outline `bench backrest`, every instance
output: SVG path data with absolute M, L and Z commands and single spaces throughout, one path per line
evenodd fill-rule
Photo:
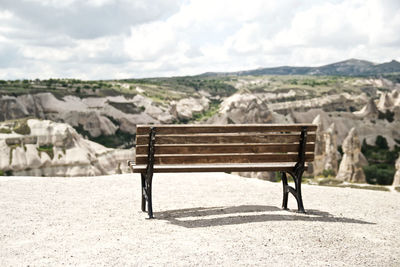
M 292 124 L 288 125 L 268 124 L 243 124 L 241 125 L 137 125 L 136 142 L 136 165 L 147 164 L 149 159 L 149 147 L 154 146 L 154 165 L 177 164 L 181 165 L 208 164 L 275 163 L 299 162 L 301 156 L 301 138 L 305 139 L 303 149 L 304 162 L 314 161 L 314 144 L 316 137 L 315 132 L 318 126 L 311 124 Z M 150 136 L 153 136 L 153 142 L 149 146 Z

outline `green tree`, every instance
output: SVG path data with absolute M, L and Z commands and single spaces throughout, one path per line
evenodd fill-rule
M 376 146 L 380 149 L 383 149 L 388 150 L 389 148 L 386 138 L 382 137 L 384 136 L 378 135 L 376 139 L 376 143 L 375 141 Z

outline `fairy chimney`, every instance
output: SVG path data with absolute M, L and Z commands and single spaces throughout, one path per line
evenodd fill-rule
M 357 111 L 353 112 L 353 114 L 360 118 L 377 119 L 379 115 L 379 112 L 377 107 L 373 98 L 370 98 L 367 104 L 359 111 Z
M 312 173 L 314 176 L 321 175 L 324 170 L 333 170 L 336 175 L 337 171 L 337 138 L 334 124 L 331 124 L 329 128 L 325 130 L 322 127 L 322 123 L 320 115 L 317 115 L 312 123 L 318 126 L 316 133 L 316 137 L 314 153 L 314 160 L 312 164 Z
M 327 170 L 332 170 L 336 174 L 338 170 L 338 160 L 337 141 L 337 137 L 336 132 L 335 125 L 333 122 L 328 129 L 323 133 L 324 145 L 325 145 L 324 150 L 324 169 Z
M 363 164 L 362 161 L 361 144 L 357 133 L 355 129 L 356 128 L 352 128 L 347 136 L 344 140 L 342 146 L 344 154 L 342 160 L 340 164 L 339 169 L 337 176 L 337 179 L 344 181 L 351 182 L 365 183 L 366 181 L 364 172 L 362 168 Z
M 395 166 L 397 171 L 396 172 L 394 178 L 394 180 L 392 185 L 395 186 L 400 186 L 400 155 L 396 162 Z
M 394 104 L 392 99 L 390 95 L 386 93 L 385 93 L 381 94 L 381 95 L 377 106 L 379 110 L 384 111 L 393 107 Z

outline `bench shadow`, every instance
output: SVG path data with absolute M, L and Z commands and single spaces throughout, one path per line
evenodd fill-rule
M 242 224 L 255 222 L 278 221 L 308 221 L 331 222 L 365 224 L 376 224 L 374 223 L 350 218 L 342 217 L 337 217 L 327 212 L 316 210 L 307 210 L 307 214 L 302 214 L 292 210 L 282 211 L 282 209 L 273 206 L 255 205 L 239 205 L 241 206 L 223 207 L 201 207 L 185 209 L 170 210 L 154 213 L 155 219 L 168 221 L 172 224 L 188 228 L 196 228 L 216 226 Z M 246 213 L 254 213 L 257 212 L 270 212 L 267 214 L 252 214 L 246 215 Z M 273 212 L 280 212 L 280 214 L 273 214 Z M 213 216 L 213 218 L 206 218 L 206 216 Z

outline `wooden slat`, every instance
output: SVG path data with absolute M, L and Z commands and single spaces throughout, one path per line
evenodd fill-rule
M 226 153 L 258 153 L 281 152 L 297 152 L 299 149 L 299 144 L 209 144 L 201 146 L 197 144 L 175 145 L 163 144 L 165 145 L 156 145 L 155 152 L 156 155 L 163 154 L 203 154 Z M 147 155 L 148 151 L 148 145 L 138 145 L 136 148 L 136 155 Z M 314 143 L 310 143 L 306 145 L 306 152 L 314 152 Z
M 296 163 L 294 162 L 292 163 L 285 163 L 281 164 L 275 163 L 251 164 L 216 164 L 208 165 L 204 164 L 190 165 L 154 165 L 154 172 L 157 173 L 163 172 L 164 173 L 187 172 L 233 172 L 256 171 L 293 171 L 294 167 Z M 130 165 L 132 172 L 137 173 L 144 173 L 146 170 L 146 165 Z M 306 169 L 307 169 L 308 165 L 305 165 Z
M 294 162 L 298 160 L 298 154 L 294 153 L 290 154 L 252 154 L 247 153 L 243 154 L 206 154 L 200 155 L 196 154 L 182 155 L 161 155 L 155 156 L 154 161 L 155 164 L 184 164 L 207 164 L 230 163 L 228 164 L 237 163 L 256 163 L 279 162 L 281 163 L 286 162 Z M 136 156 L 136 164 L 147 164 L 147 156 Z M 314 153 L 306 154 L 306 161 L 312 161 L 314 157 Z
M 262 134 L 240 135 L 203 134 L 199 135 L 191 135 L 156 135 L 156 144 L 194 144 L 227 143 L 290 143 L 299 142 L 300 137 L 299 134 Z M 148 144 L 150 138 L 146 135 L 136 135 L 136 144 L 141 145 Z M 309 134 L 307 137 L 307 142 L 315 142 L 315 134 Z
M 137 125 L 137 135 L 149 134 L 150 130 L 150 127 L 156 127 L 157 134 L 175 134 L 198 133 L 224 133 L 247 132 L 297 132 L 301 131 L 301 127 L 306 126 L 308 127 L 308 132 L 316 131 L 318 125 L 310 124 L 246 124 L 224 125 L 202 125 L 197 124 L 193 125 Z

